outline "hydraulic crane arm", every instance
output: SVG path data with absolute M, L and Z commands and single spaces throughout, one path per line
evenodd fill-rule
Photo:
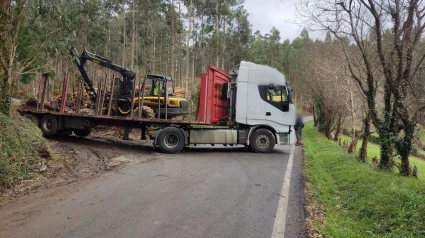
M 84 81 L 86 85 L 86 90 L 89 95 L 92 102 L 96 102 L 97 93 L 94 87 L 93 81 L 90 78 L 87 72 L 86 67 L 86 62 L 90 61 L 117 72 L 121 74 L 123 78 L 123 81 L 121 87 L 121 91 L 119 96 L 123 97 L 127 97 L 131 96 L 131 90 L 134 78 L 135 78 L 135 73 L 132 71 L 121 66 L 112 63 L 112 61 L 103 57 L 97 55 L 89 52 L 85 50 L 79 55 L 74 47 L 71 47 L 70 53 L 74 58 L 74 62 L 77 66 Z

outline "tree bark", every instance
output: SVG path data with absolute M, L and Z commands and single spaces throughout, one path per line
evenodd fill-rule
M 369 139 L 370 131 L 370 120 L 371 122 L 370 114 L 368 111 L 364 120 L 364 124 L 362 140 L 362 145 L 360 150 L 359 159 L 364 163 L 368 162 L 367 161 L 367 148 Z
M 331 118 L 327 116 L 325 120 L 325 133 L 326 137 L 330 140 L 332 140 L 332 122 Z
M 223 55 L 221 61 L 221 65 L 222 63 L 221 68 L 224 69 L 225 67 L 225 55 L 224 55 L 226 51 L 226 18 L 224 15 L 223 20 L 223 32 L 222 47 L 223 45 L 222 49 L 222 53 Z M 226 4 L 226 0 L 224 0 L 224 4 Z
M 396 147 L 401 159 L 400 172 L 402 175 L 407 176 L 411 175 L 411 170 L 409 162 L 409 158 L 412 146 L 412 142 L 414 133 L 414 129 L 415 127 L 413 123 L 408 126 L 405 125 L 404 134 L 404 138 L 396 143 Z
M 341 128 L 342 120 L 341 116 L 338 116 L 338 119 L 336 128 L 334 138 L 333 140 L 336 142 L 338 141 L 339 136 Z
M 135 36 L 136 32 L 135 27 L 135 0 L 133 0 L 132 5 L 132 34 L 131 51 L 131 56 L 130 69 L 133 70 L 134 70 L 134 66 L 135 48 Z
M 123 44 L 122 61 L 122 66 L 125 67 L 125 64 L 126 60 L 125 62 L 126 52 L 126 25 L 125 14 L 124 1 L 122 2 L 123 18 Z
M 313 117 L 314 125 L 312 126 L 317 127 L 318 127 L 318 120 L 317 115 L 316 108 L 313 104 L 312 110 L 313 108 Z
M 1 79 L 0 84 L 1 82 L 0 97 L 0 113 L 1 113 L 7 116 L 10 116 L 10 111 L 11 101 L 9 93 L 9 89 L 8 78 L 4 76 L 2 78 L 0 74 Z
M 174 16 L 175 15 L 174 10 L 174 0 L 172 0 L 171 3 L 171 29 L 170 46 L 170 69 L 171 77 L 174 79 L 174 58 L 174 45 L 175 23 L 174 25 L 175 21 Z
M 221 0 L 216 0 L 215 11 L 215 19 L 216 27 L 215 25 L 216 37 L 216 41 L 215 39 L 216 47 L 216 66 L 219 67 L 219 47 L 220 49 L 219 43 L 220 39 L 219 35 L 220 31 L 219 14 L 219 1 Z
M 6 0 L 1 3 L 0 4 L 0 55 L 0 112 L 8 116 L 10 115 L 11 100 L 10 96 L 14 88 L 13 86 L 17 84 L 17 80 L 19 80 L 19 76 L 22 72 L 22 70 L 16 70 L 14 67 L 16 63 L 16 52 L 18 41 L 20 27 L 23 20 L 23 14 L 26 2 L 21 0 L 15 1 Z
M 188 86 L 190 67 L 190 40 L 192 28 L 193 9 L 193 0 L 190 1 L 189 14 L 189 26 L 187 38 L 186 51 L 186 68 L 185 87 L 185 93 L 187 99 L 188 91 Z
M 389 83 L 385 83 L 384 95 L 385 113 L 384 118 L 384 122 L 379 125 L 376 125 L 378 129 L 378 133 L 380 138 L 381 144 L 381 151 L 380 149 L 381 157 L 379 163 L 379 167 L 383 169 L 389 170 L 393 170 L 393 164 L 392 160 L 393 150 L 394 136 L 392 132 L 391 124 L 392 120 L 391 115 L 392 117 L 392 110 L 395 110 L 392 107 L 392 95 Z
M 178 33 L 178 52 L 178 72 L 179 78 L 178 83 L 179 81 L 179 87 L 183 87 L 182 70 L 182 44 L 183 41 L 182 38 L 181 30 L 182 32 L 181 28 Z M 179 21 L 180 19 L 181 10 L 180 5 L 180 1 L 179 3 Z

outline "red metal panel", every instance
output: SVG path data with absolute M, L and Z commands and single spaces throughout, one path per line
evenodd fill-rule
M 208 72 L 201 75 L 201 84 L 200 93 L 199 108 L 198 117 L 199 121 L 208 124 L 219 124 L 221 118 L 225 117 L 228 112 L 228 100 L 227 95 L 222 96 L 223 87 L 228 87 L 231 78 L 232 77 L 223 70 L 213 66 L 210 66 Z

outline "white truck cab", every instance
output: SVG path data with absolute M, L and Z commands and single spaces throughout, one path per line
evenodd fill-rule
M 237 73 L 237 79 L 236 114 L 235 119 L 237 123 L 258 127 L 271 128 L 276 135 L 277 144 L 289 144 L 289 135 L 291 128 L 295 123 L 296 115 L 296 109 L 292 102 L 292 91 L 283 74 L 271 67 L 242 61 Z

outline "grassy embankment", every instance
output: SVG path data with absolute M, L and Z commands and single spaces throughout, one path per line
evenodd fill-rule
M 348 154 L 334 142 L 328 140 L 309 123 L 303 132 L 306 152 L 305 161 L 305 174 L 307 181 L 307 211 L 312 215 L 308 220 L 308 226 L 311 232 L 329 237 L 425 237 L 425 187 L 424 180 L 403 177 L 396 173 L 379 171 L 370 164 L 363 164 L 357 161 L 354 155 Z M 369 156 L 380 152 L 374 145 L 370 145 Z
M 6 189 L 12 187 L 21 181 L 28 179 L 34 178 L 36 173 L 34 172 L 41 162 L 42 160 L 51 157 L 47 145 L 47 141 L 42 136 L 41 132 L 34 123 L 27 119 L 14 114 L 10 119 L 0 112 L 0 193 Z
M 410 160 L 409 161 L 412 167 L 416 165 L 418 169 L 418 177 L 422 179 L 425 179 L 425 160 L 422 159 L 414 156 L 410 156 Z M 368 155 L 369 163 L 371 163 L 373 156 L 377 156 L 378 159 L 380 155 L 380 149 L 379 145 L 369 142 L 368 145 Z M 340 138 L 344 141 L 344 140 L 350 142 L 351 138 L 347 136 L 341 134 Z M 361 146 L 361 141 L 360 139 L 357 145 L 357 152 L 358 152 Z M 395 162 L 399 162 L 401 161 L 397 161 Z

